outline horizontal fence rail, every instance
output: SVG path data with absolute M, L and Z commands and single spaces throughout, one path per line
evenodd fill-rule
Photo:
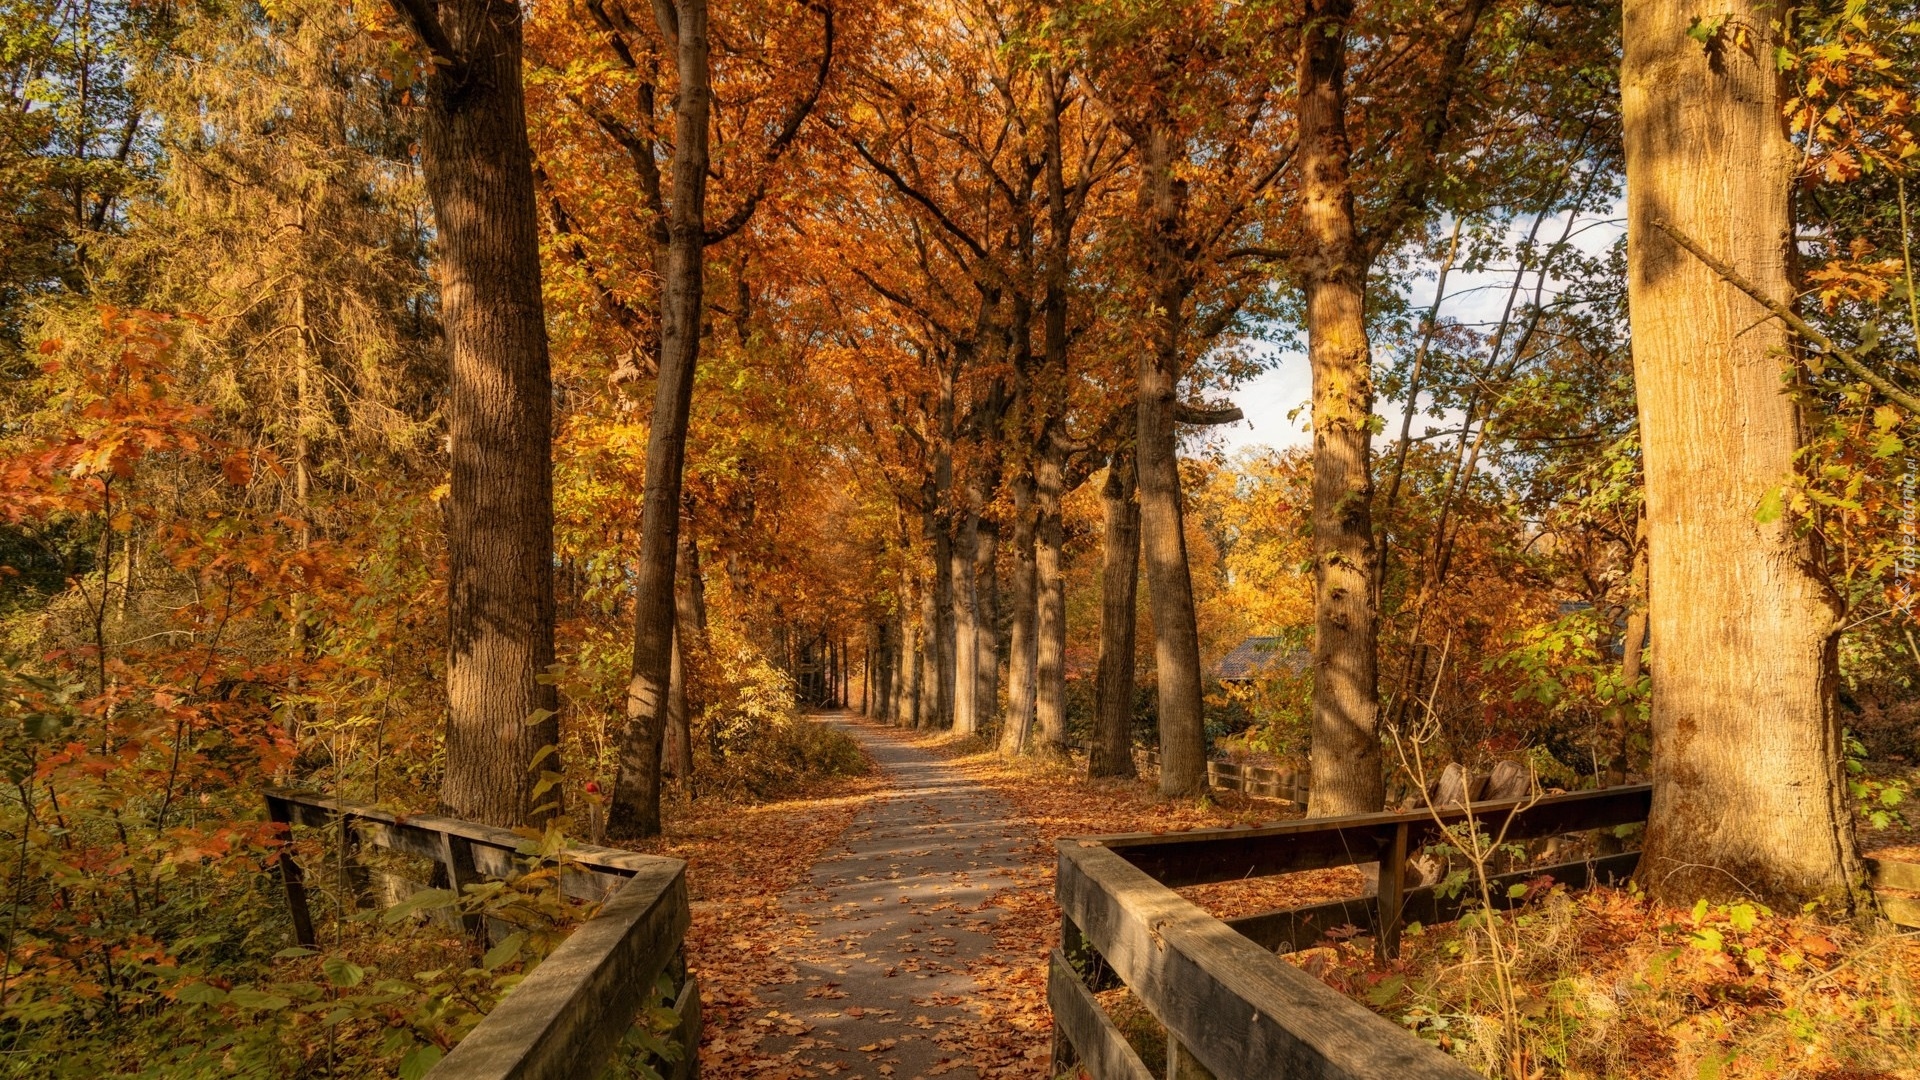
M 454 893 L 483 880 L 505 880 L 543 865 L 557 865 L 561 894 L 602 905 L 500 1001 L 427 1075 L 432 1080 L 550 1080 L 599 1075 L 666 972 L 676 984 L 671 1005 L 678 1019 L 673 1039 L 681 1049 L 679 1061 L 655 1063 L 668 1080 L 687 1080 L 698 1075 L 697 1050 L 701 1025 L 698 982 L 686 973 L 680 949 L 691 917 L 682 860 L 579 844 L 552 858 L 527 853 L 528 841 L 512 831 L 434 815 L 402 815 L 295 790 L 279 789 L 265 793 L 270 820 L 289 827 L 296 825 L 333 830 L 345 854 L 350 887 L 365 893 L 373 881 L 357 856 L 367 846 L 430 859 Z M 283 849 L 279 866 L 298 942 L 310 946 L 315 942 L 303 868 Z M 470 934 L 504 934 L 507 928 L 471 921 L 462 928 Z M 390 896 L 426 886 L 425 882 L 385 881 Z
M 1097 1080 L 1130 1080 L 1161 1075 L 1143 1062 L 1094 995 L 1124 985 L 1167 1030 L 1169 1078 L 1195 1075 L 1196 1065 L 1222 1080 L 1288 1076 L 1325 1080 L 1466 1080 L 1477 1075 L 1426 1043 L 1279 958 L 1279 954 L 1321 945 L 1332 931 L 1371 933 L 1382 955 L 1393 955 L 1403 924 L 1448 922 L 1479 901 L 1502 909 L 1526 902 L 1509 896 L 1512 887 L 1545 876 L 1573 888 L 1625 879 L 1637 868 L 1637 850 L 1511 871 L 1457 896 L 1431 885 L 1410 887 L 1409 854 L 1446 840 L 1448 828 L 1468 823 L 1504 841 L 1536 840 L 1645 822 L 1652 802 L 1649 784 L 1592 791 L 1237 828 L 1066 839 L 1059 842 L 1057 897 L 1063 912 L 1062 943 L 1050 960 L 1048 995 L 1055 1021 L 1055 1073 L 1075 1064 Z M 1173 888 L 1365 863 L 1381 866 L 1377 895 L 1219 920 L 1173 892 Z M 1920 926 L 1920 900 L 1894 893 L 1920 893 L 1920 864 L 1868 859 L 1867 866 L 1883 914 L 1899 925 Z
M 1447 827 L 1470 822 L 1487 833 L 1516 841 L 1644 822 L 1651 800 L 1651 787 L 1640 785 L 1598 791 L 1228 829 L 1067 839 L 1059 844 L 1057 894 L 1063 913 L 1062 944 L 1049 969 L 1049 1000 L 1054 1012 L 1056 1071 L 1076 1063 L 1097 1080 L 1156 1076 L 1126 1042 L 1093 995 L 1123 984 L 1166 1029 L 1169 1048 L 1166 1076 L 1194 1076 L 1196 1066 L 1223 1080 L 1277 1076 L 1340 1080 L 1466 1080 L 1476 1074 L 1435 1048 L 1288 963 L 1277 955 L 1321 943 L 1331 929 L 1371 932 L 1383 954 L 1395 951 L 1400 926 L 1409 919 L 1432 923 L 1456 918 L 1467 901 L 1430 886 L 1407 889 L 1408 855 L 1444 839 Z M 1379 895 L 1220 920 L 1173 892 L 1178 887 L 1366 863 L 1380 863 Z M 1629 875 L 1637 851 L 1509 873 L 1489 882 L 1496 907 L 1509 904 L 1507 886 L 1547 875 L 1572 886 Z

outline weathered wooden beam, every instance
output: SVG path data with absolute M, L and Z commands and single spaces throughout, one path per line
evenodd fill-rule
M 1869 874 L 1869 884 L 1875 888 L 1887 888 L 1920 892 L 1920 863 L 1869 858 L 1864 861 Z
M 598 902 L 610 896 L 651 857 L 642 854 L 590 845 L 573 845 L 549 861 L 527 853 L 533 841 L 514 832 L 432 815 L 405 816 L 298 790 L 278 789 L 267 792 L 270 814 L 277 805 L 291 823 L 320 828 L 339 827 L 344 819 L 365 844 L 431 860 L 444 867 L 451 839 L 463 841 L 474 871 L 480 878 L 507 879 L 522 874 L 544 861 L 561 864 L 560 887 L 564 896 Z
M 1048 984 L 1048 999 L 1053 1018 L 1056 1038 L 1053 1075 L 1058 1075 L 1076 1062 L 1083 1062 L 1088 1073 L 1099 1080 L 1154 1080 L 1154 1076 L 1110 1019 L 1062 952 L 1056 948 L 1051 955 Z
M 1403 919 L 1404 876 L 1408 852 L 1410 825 L 1403 822 L 1394 827 L 1392 837 L 1382 847 L 1379 860 L 1378 890 L 1376 898 L 1376 950 L 1380 959 L 1385 960 L 1399 956 L 1399 942 Z
M 1361 933 L 1376 933 L 1380 924 L 1378 908 L 1363 897 L 1254 914 L 1224 921 L 1227 925 L 1263 948 L 1280 954 L 1325 944 L 1328 932 L 1351 926 Z M 1549 875 L 1555 882 L 1577 890 L 1592 883 L 1626 880 L 1638 863 L 1638 851 L 1518 871 L 1490 878 L 1488 884 L 1495 908 L 1505 909 L 1525 902 L 1524 898 L 1508 898 L 1509 887 Z M 1407 891 L 1400 907 L 1402 924 L 1413 922 L 1431 925 L 1455 920 L 1468 905 L 1480 902 L 1477 885 L 1470 883 L 1465 890 L 1450 897 L 1441 896 L 1437 888 L 1431 886 Z
M 655 992 L 655 981 L 677 951 L 690 919 L 683 861 L 649 856 L 653 865 L 640 870 L 595 916 L 575 930 L 426 1075 L 433 1080 L 556 1080 L 597 1074 L 642 1007 Z
M 1286 1077 L 1292 1080 L 1480 1080 L 1473 1071 L 1270 953 L 1194 906 L 1111 850 L 1093 841 L 1062 841 L 1057 883 L 1060 905 L 1146 1007 L 1201 1064 L 1218 1077 Z
M 1409 851 L 1443 839 L 1442 827 L 1472 819 L 1487 832 L 1519 840 L 1643 821 L 1652 802 L 1650 785 L 1632 785 L 1594 791 L 1545 796 L 1535 800 L 1509 800 L 1428 811 L 1392 812 L 1286 822 L 1261 827 L 1105 836 L 1098 841 L 1164 884 L 1177 887 L 1376 861 L 1398 825 L 1409 826 Z
M 530 858 L 534 841 L 513 831 L 436 815 L 404 815 L 373 807 L 349 803 L 312 792 L 295 789 L 271 789 L 267 798 L 287 804 L 295 824 L 325 826 L 341 813 L 353 816 L 377 844 L 433 858 L 438 847 L 437 833 L 463 838 L 478 846 Z M 639 853 L 577 843 L 568 847 L 561 860 L 586 868 L 630 876 L 644 868 L 653 857 Z
M 267 803 L 270 820 L 286 828 L 288 845 L 278 851 L 278 866 L 293 925 L 295 941 L 300 946 L 311 948 L 316 942 L 302 869 L 293 857 L 291 846 L 291 827 L 296 809 L 286 801 L 268 794 Z
M 675 1031 L 675 1040 L 683 1051 L 682 1057 L 672 1065 L 668 1080 L 697 1080 L 699 1073 L 698 1049 L 702 1032 L 703 1021 L 698 983 L 697 979 L 686 974 L 672 1008 L 680 1019 Z

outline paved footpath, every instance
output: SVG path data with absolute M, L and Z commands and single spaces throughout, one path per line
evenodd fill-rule
M 1020 865 L 1023 824 L 1004 799 L 968 781 L 936 754 L 907 745 L 848 715 L 819 716 L 853 735 L 877 761 L 892 786 L 861 808 L 838 846 L 817 862 L 808 878 L 782 897 L 783 908 L 808 917 L 814 932 L 809 946 L 790 958 L 799 978 L 794 983 L 757 989 L 767 1008 L 754 1021 L 767 1033 L 759 1052 L 786 1056 L 803 1075 L 904 1079 L 941 1077 L 970 1080 L 977 1075 L 949 1024 L 971 1015 L 976 983 L 967 973 L 968 962 L 994 949 L 990 928 L 1001 913 L 987 901 L 1016 883 L 1009 873 Z

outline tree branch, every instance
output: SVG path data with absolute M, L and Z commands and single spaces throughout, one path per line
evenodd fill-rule
M 875 156 L 860 139 L 849 134 L 848 141 L 863 160 L 892 183 L 895 188 L 912 201 L 923 207 L 946 232 L 956 238 L 977 258 L 986 259 L 988 255 L 985 247 L 953 221 L 931 198 L 908 182 L 898 171 Z
M 434 12 L 429 0 L 390 0 L 394 10 L 410 28 L 427 51 L 430 63 L 443 69 L 457 83 L 464 80 L 466 68 L 453 46 L 443 26 Z
M 733 235 L 749 222 L 767 193 L 771 168 L 792 144 L 806 119 L 817 105 L 829 76 L 835 45 L 835 29 L 833 8 L 823 4 L 814 8 L 821 14 L 823 22 L 823 44 L 814 82 L 805 97 L 790 110 L 780 131 L 762 153 L 761 174 L 754 191 L 726 220 L 706 233 L 704 244 L 713 245 Z
M 1367 263 L 1371 264 L 1387 246 L 1393 243 L 1404 226 L 1425 209 L 1430 187 L 1435 177 L 1439 153 L 1453 122 L 1452 107 L 1471 43 L 1489 0 L 1468 0 L 1444 52 L 1426 113 L 1421 122 L 1421 136 L 1411 170 L 1384 205 L 1383 219 L 1358 239 Z
M 1859 360 L 1852 350 L 1842 348 L 1783 303 L 1765 294 L 1751 281 L 1730 265 L 1718 259 L 1679 229 L 1663 219 L 1655 218 L 1650 223 L 1700 261 L 1729 284 L 1745 294 L 1780 319 L 1797 334 L 1819 346 L 1825 354 L 1837 360 L 1851 372 L 1895 403 L 1912 413 L 1920 415 L 1920 398 L 1903 390 Z
M 1182 402 L 1175 402 L 1173 406 L 1173 418 L 1178 423 L 1199 426 L 1211 426 L 1236 422 L 1244 419 L 1244 413 L 1238 406 L 1212 407 L 1201 406 Z

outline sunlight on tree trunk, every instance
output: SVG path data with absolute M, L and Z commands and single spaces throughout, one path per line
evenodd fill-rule
M 620 838 L 646 838 L 660 833 L 661 749 L 667 718 L 675 607 L 675 569 L 688 424 L 700 344 L 704 286 L 705 208 L 711 99 L 706 0 L 673 0 L 655 5 L 661 31 L 673 48 L 679 77 L 668 246 L 663 286 L 661 351 L 648 442 L 639 560 L 635 570 L 635 622 L 632 676 L 627 693 L 626 728 L 620 744 L 620 776 L 608 814 L 608 835 Z
M 1357 242 L 1346 121 L 1346 24 L 1352 13 L 1351 0 L 1311 0 L 1303 27 L 1300 61 L 1300 160 L 1302 209 L 1312 253 L 1303 258 L 1308 346 L 1313 379 L 1313 516 L 1315 625 L 1310 814 L 1328 816 L 1381 810 L 1385 796 L 1381 748 L 1377 728 L 1377 615 L 1374 601 L 1370 453 L 1373 394 L 1364 302 L 1365 258 Z
M 1131 454 L 1124 450 L 1113 453 L 1103 487 L 1104 535 L 1102 546 L 1101 599 L 1094 739 L 1089 758 L 1089 776 L 1131 778 L 1137 774 L 1132 752 L 1139 547 L 1139 509 L 1134 490 L 1134 473 Z
M 533 816 L 531 762 L 538 749 L 560 741 L 555 690 L 540 680 L 553 662 L 553 521 L 550 455 L 552 396 L 542 304 L 537 223 L 521 81 L 521 22 L 517 7 L 487 0 L 465 0 L 439 7 L 441 20 L 422 36 L 454 63 L 435 65 L 430 80 L 421 157 L 439 238 L 441 294 L 450 356 L 447 412 L 452 464 L 447 511 L 449 612 L 447 761 L 440 794 L 443 810 L 456 817 L 500 826 L 524 824 Z
M 1820 573 L 1814 537 L 1789 516 L 1767 511 L 1768 494 L 1791 482 L 1804 432 L 1788 379 L 1794 344 L 1779 321 L 1659 230 L 1663 222 L 1710 251 L 1781 303 L 1793 302 L 1790 195 L 1799 153 L 1783 134 L 1781 77 L 1774 64 L 1772 10 L 1750 0 L 1729 0 L 1728 15 L 1703 45 L 1687 9 L 1657 0 L 1628 0 L 1622 78 L 1628 190 L 1630 308 L 1646 480 L 1654 799 L 1638 876 L 1658 901 L 1683 906 L 1699 898 L 1755 897 L 1787 910 L 1815 898 L 1848 906 L 1862 874 L 1842 779 L 1840 735 L 1834 696 L 1840 602 Z

